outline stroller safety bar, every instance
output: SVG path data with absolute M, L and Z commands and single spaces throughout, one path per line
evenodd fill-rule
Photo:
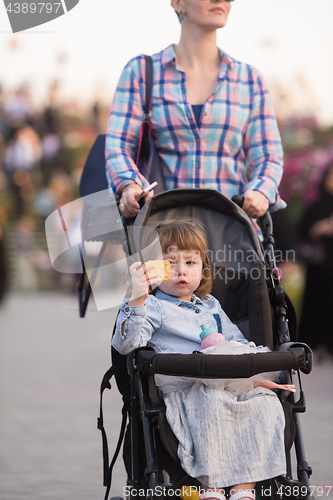
M 239 355 L 207 355 L 199 352 L 191 354 L 161 354 L 151 350 L 139 348 L 133 351 L 128 355 L 127 362 L 131 377 L 137 371 L 148 374 L 160 374 L 178 376 L 183 376 L 201 378 L 247 378 L 265 372 L 296 370 L 299 369 L 307 373 L 311 364 L 311 352 L 307 346 L 294 346 L 291 344 L 288 350 L 276 352 L 243 354 Z

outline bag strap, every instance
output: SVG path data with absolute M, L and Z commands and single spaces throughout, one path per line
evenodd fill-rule
M 151 112 L 152 106 L 152 98 L 153 76 L 153 64 L 151 56 L 145 55 L 145 71 L 146 91 L 145 104 L 144 111 L 146 116 L 146 120 L 149 120 Z
M 138 147 L 136 159 L 136 164 L 140 172 L 147 177 L 148 173 L 146 166 L 146 163 L 148 158 L 147 153 L 148 155 L 147 146 L 149 149 L 149 141 L 151 130 L 151 121 L 150 121 L 152 106 L 152 99 L 153 77 L 153 64 L 151 56 L 145 55 L 145 84 L 146 82 L 145 91 L 145 100 L 143 108 L 144 112 L 144 119 L 140 126 Z M 144 174 L 144 170 L 146 171 L 146 175 Z
M 146 160 L 145 156 L 147 144 L 149 143 L 149 139 L 151 124 L 150 118 L 151 114 L 152 106 L 152 99 L 153 77 L 153 64 L 151 56 L 145 55 L 145 84 L 146 82 L 145 91 L 145 100 L 143 108 L 145 117 L 140 127 L 139 136 L 139 140 L 137 153 L 136 160 L 136 164 L 140 172 L 146 167 L 145 164 Z
M 103 393 L 106 388 L 111 389 L 110 379 L 119 373 L 124 369 L 123 365 L 112 365 L 104 375 L 100 387 L 100 414 L 97 420 L 97 428 L 101 431 L 102 435 L 103 461 L 103 485 L 107 487 L 105 494 L 104 500 L 107 500 L 109 495 L 112 479 L 112 473 L 114 465 L 118 457 L 125 432 L 127 419 L 127 410 L 125 402 L 122 409 L 122 419 L 121 428 L 116 449 L 110 465 L 109 464 L 109 452 L 106 432 L 104 427 L 103 410 Z

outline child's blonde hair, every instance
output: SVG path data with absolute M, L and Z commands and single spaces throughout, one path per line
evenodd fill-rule
M 200 222 L 195 220 L 180 220 L 175 220 L 159 222 L 155 228 L 158 234 L 162 250 L 164 253 L 168 253 L 170 248 L 176 246 L 179 250 L 186 251 L 198 251 L 203 262 L 203 267 L 202 271 L 203 277 L 198 288 L 194 292 L 198 297 L 202 298 L 211 292 L 213 285 L 209 256 L 208 245 L 204 229 Z

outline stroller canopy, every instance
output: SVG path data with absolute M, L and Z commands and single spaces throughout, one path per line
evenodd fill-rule
M 217 298 L 232 321 L 237 325 L 248 340 L 252 340 L 258 345 L 266 345 L 273 349 L 272 316 L 265 276 L 265 257 L 263 248 L 251 221 L 245 213 L 234 203 L 215 190 L 189 189 L 178 189 L 159 194 L 152 198 L 145 204 L 135 220 L 131 229 L 128 233 L 129 254 L 139 254 L 142 262 L 156 258 L 161 258 L 156 254 L 157 233 L 151 229 L 161 220 L 183 219 L 198 220 L 205 226 L 207 236 L 214 284 L 212 294 Z
M 254 262 L 259 260 L 264 261 L 263 250 L 255 230 L 248 216 L 233 202 L 215 190 L 205 189 L 178 189 L 167 191 L 156 196 L 148 201 L 138 215 L 135 221 L 135 227 L 154 226 L 158 221 L 176 219 L 195 219 L 200 221 L 205 227 L 208 239 L 208 244 L 212 258 L 212 264 L 221 265 L 228 269 L 238 270 L 242 267 L 248 271 L 253 267 Z

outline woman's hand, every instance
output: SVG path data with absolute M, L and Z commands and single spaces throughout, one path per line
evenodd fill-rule
M 132 294 L 128 305 L 136 307 L 145 305 L 145 302 L 148 296 L 149 286 L 154 283 L 159 274 L 155 272 L 153 273 L 149 273 L 150 270 L 154 268 L 154 264 L 150 264 L 144 267 L 143 267 L 141 262 L 136 262 L 130 266 L 129 270 L 131 275 L 132 281 Z
M 269 204 L 268 200 L 264 194 L 258 191 L 251 190 L 247 190 L 244 194 L 244 201 L 242 209 L 245 211 L 250 218 L 257 218 L 262 216 L 268 210 Z
M 135 183 L 131 183 L 126 186 L 123 189 L 121 193 L 121 198 L 119 208 L 123 215 L 127 218 L 131 218 L 137 215 L 140 210 L 140 206 L 139 205 L 138 200 L 142 192 L 142 187 Z M 148 192 L 144 198 L 144 202 L 146 202 L 153 196 L 153 192 Z

